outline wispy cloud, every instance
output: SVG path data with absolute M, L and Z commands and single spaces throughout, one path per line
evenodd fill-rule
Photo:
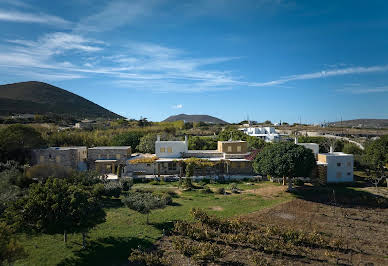
M 384 66 L 358 67 L 351 67 L 339 69 L 329 70 L 325 70 L 317 72 L 302 74 L 288 76 L 275 80 L 259 83 L 253 83 L 247 84 L 248 86 L 263 87 L 284 84 L 292 81 L 303 80 L 317 79 L 330 77 L 347 75 L 356 74 L 372 73 L 379 72 L 384 72 L 388 71 L 388 65 L 382 65 Z
M 8 10 L 0 9 L 0 21 L 3 21 L 19 23 L 33 23 L 44 24 L 53 26 L 64 27 L 66 28 L 71 26 L 73 24 L 72 23 L 60 17 L 56 16 L 54 16 L 42 13 L 32 13 L 16 11 L 12 11 Z
M 383 93 L 388 92 L 388 86 L 380 86 L 382 87 L 366 88 L 360 88 L 354 87 L 346 88 L 338 90 L 340 92 L 355 94 L 364 94 L 379 93 Z
M 88 32 L 90 31 L 95 32 L 99 32 L 111 30 L 122 26 L 149 15 L 152 13 L 153 8 L 163 1 L 150 0 L 152 1 L 141 1 L 137 0 L 133 1 L 128 1 L 121 0 L 117 1 L 110 1 L 107 5 L 103 7 L 101 11 L 85 18 L 80 21 L 74 31 Z
M 176 104 L 178 105 L 173 105 L 172 108 L 175 109 L 182 109 L 183 107 L 183 105 L 181 104 Z

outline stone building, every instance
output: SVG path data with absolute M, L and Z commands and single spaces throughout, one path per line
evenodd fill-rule
M 185 170 L 179 168 L 179 160 L 186 160 L 189 158 L 195 158 L 204 159 L 213 162 L 222 162 L 222 164 L 217 164 L 217 169 L 197 169 L 196 175 L 208 174 L 214 172 L 225 174 L 253 174 L 252 160 L 248 159 L 249 151 L 248 153 L 247 141 L 219 141 L 217 150 L 189 150 L 187 136 L 184 141 L 161 141 L 158 136 L 155 146 L 156 156 L 159 158 L 155 161 L 156 167 L 156 171 L 158 175 L 162 174 L 166 175 L 171 174 L 181 174 Z
M 42 164 L 46 163 L 52 164 L 52 163 L 61 165 L 61 166 L 73 169 L 82 170 L 87 170 L 87 163 L 86 165 L 87 158 L 87 147 L 82 146 L 78 147 L 52 147 L 44 149 L 34 149 L 32 152 L 32 164 Z
M 105 174 L 111 173 L 116 174 L 118 173 L 117 169 L 120 167 L 121 174 L 124 170 L 125 165 L 127 160 L 131 157 L 131 146 L 102 146 L 100 147 L 94 147 L 88 149 L 88 155 L 87 162 L 88 160 L 89 169 L 96 170 L 101 173 L 107 173 Z

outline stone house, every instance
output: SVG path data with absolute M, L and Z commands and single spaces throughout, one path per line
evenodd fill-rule
M 110 173 L 117 174 L 117 169 L 120 167 L 122 174 L 127 161 L 131 156 L 131 146 L 102 146 L 100 147 L 94 147 L 88 149 L 88 155 L 87 160 L 89 169 L 96 170 L 101 173 L 106 173 L 106 174 Z
M 81 170 L 87 170 L 87 165 L 86 163 L 88 154 L 87 147 L 81 146 L 77 147 L 51 147 L 44 149 L 36 149 L 32 150 L 32 164 L 58 164 L 64 167 Z

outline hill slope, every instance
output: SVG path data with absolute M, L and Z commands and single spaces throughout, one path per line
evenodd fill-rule
M 171 116 L 164 120 L 162 121 L 165 122 L 171 122 L 178 121 L 182 120 L 186 122 L 202 122 L 214 124 L 228 124 L 228 123 L 218 118 L 212 116 L 206 115 L 196 115 L 178 114 L 180 115 Z
M 99 117 L 106 118 L 119 118 L 120 116 L 84 98 L 73 93 L 46 83 L 34 81 L 27 82 L 23 82 L 3 85 L 0 85 L 0 115 L 20 114 L 24 113 L 35 114 L 53 114 L 66 115 L 78 118 L 95 118 Z
M 336 127 L 342 127 L 340 126 L 347 127 L 351 127 L 370 128 L 388 128 L 388 119 L 353 119 L 355 120 L 350 120 L 334 122 L 329 123 L 329 125 Z

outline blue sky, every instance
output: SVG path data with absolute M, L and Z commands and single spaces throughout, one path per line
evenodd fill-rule
M 267 0 L 248 0 L 138 1 L 120 0 L 100 1 L 84 0 L 52 1 L 0 0 L 0 84 L 32 80 L 43 81 L 71 91 L 126 117 L 138 119 L 141 115 L 155 121 L 160 121 L 171 115 L 182 113 L 213 115 L 230 122 L 237 122 L 245 119 L 295 122 L 301 120 L 306 123 L 362 118 L 388 118 L 388 2 L 384 0 L 379 1 Z

